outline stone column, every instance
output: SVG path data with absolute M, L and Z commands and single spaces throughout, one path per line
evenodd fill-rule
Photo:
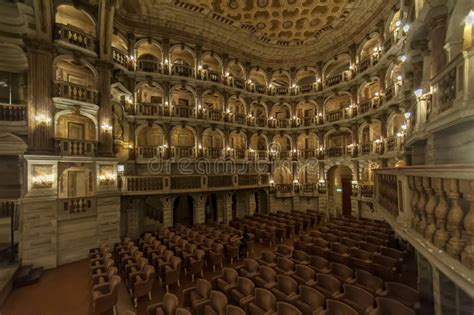
M 131 121 L 129 124 L 129 160 L 135 160 L 136 156 L 136 128 L 137 124 L 136 121 Z
M 446 53 L 444 47 L 446 32 L 446 15 L 439 15 L 441 16 L 434 17 L 431 22 L 429 36 L 430 40 L 431 52 L 431 77 L 435 76 L 442 71 L 446 63 Z
M 230 193 L 225 193 L 224 197 L 223 195 L 224 202 L 224 206 L 223 208 L 224 212 L 223 223 L 225 224 L 229 224 L 229 223 L 232 219 L 232 192 L 228 192 Z
M 51 87 L 53 56 L 55 48 L 52 44 L 46 41 L 28 39 L 27 43 L 28 71 L 28 140 L 29 144 L 28 148 L 29 152 L 39 154 L 50 154 L 54 152 L 54 106 L 51 97 L 53 95 Z
M 99 74 L 98 91 L 99 89 L 99 106 L 100 106 L 98 119 L 99 123 L 99 147 L 98 156 L 103 156 L 114 157 L 113 148 L 112 111 L 111 98 L 111 73 L 113 66 L 111 63 L 102 61 L 97 61 L 97 70 Z
M 194 224 L 198 224 L 205 223 L 205 201 L 204 194 L 197 194 L 199 195 L 194 195 L 195 203 L 194 223 Z
M 170 50 L 170 44 L 169 39 L 165 38 L 164 38 L 162 42 L 163 56 L 162 61 L 163 67 L 163 71 L 165 75 L 169 74 L 170 72 L 170 66 L 171 64 L 169 52 Z
M 168 196 L 166 196 L 163 200 L 163 226 L 166 227 L 172 227 L 173 225 L 173 207 L 171 198 Z

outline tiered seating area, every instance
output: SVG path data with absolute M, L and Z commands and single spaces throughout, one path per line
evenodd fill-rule
M 295 212 L 266 215 L 259 214 L 232 221 L 229 226 L 216 223 L 187 227 L 179 225 L 174 228 L 164 228 L 144 235 L 135 242 L 127 238 L 115 246 L 115 255 L 112 255 L 111 247 L 107 245 L 91 250 L 91 274 L 95 310 L 100 312 L 109 309 L 115 309 L 117 295 L 116 288 L 123 278 L 136 308 L 139 298 L 148 296 L 150 300 L 155 277 L 167 293 L 161 302 L 147 306 L 146 314 L 382 314 L 414 314 L 418 306 L 418 294 L 414 289 L 400 282 L 407 256 L 407 252 L 389 246 L 395 245 L 393 232 L 386 223 L 350 218 L 331 219 L 323 224 L 319 213 L 311 212 L 304 213 Z M 169 292 L 169 286 L 176 285 L 175 289 L 181 289 L 181 280 L 190 280 L 194 285 L 182 290 L 182 300 Z M 214 271 L 221 267 L 221 274 L 212 278 L 204 278 L 204 269 Z M 256 241 L 262 249 L 260 256 L 251 256 Z M 243 231 L 249 234 L 247 246 L 241 247 Z M 246 257 L 241 266 L 233 266 L 234 260 L 240 260 L 242 255 Z

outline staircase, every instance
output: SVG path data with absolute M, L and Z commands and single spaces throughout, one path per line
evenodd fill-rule
M 20 267 L 15 274 L 13 278 L 13 282 L 12 286 L 14 289 L 33 284 L 37 282 L 38 282 L 42 275 L 43 271 L 43 267 L 33 267 L 33 265 L 26 265 Z

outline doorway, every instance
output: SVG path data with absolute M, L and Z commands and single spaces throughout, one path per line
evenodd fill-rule
M 211 193 L 213 194 L 208 195 L 206 200 L 205 209 L 205 221 L 206 223 L 213 222 L 218 222 L 217 198 L 217 196 L 215 193 Z
M 328 208 L 334 212 L 332 213 L 346 216 L 350 216 L 352 212 L 351 206 L 352 184 L 352 173 L 351 169 L 347 166 L 341 165 L 331 167 L 328 171 L 327 175 L 328 183 Z
M 341 177 L 342 195 L 342 212 L 343 216 L 351 216 L 352 211 L 351 209 L 351 205 L 352 185 L 352 179 L 349 177 Z
M 189 226 L 193 225 L 194 221 L 194 200 L 191 196 L 187 195 L 185 196 L 179 196 L 174 200 L 173 209 L 173 223 L 176 227 L 177 224 L 189 225 Z

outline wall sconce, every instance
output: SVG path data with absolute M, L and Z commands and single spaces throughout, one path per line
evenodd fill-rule
M 408 127 L 406 126 L 408 125 L 404 124 L 402 126 L 401 124 L 401 129 L 405 131 Z
M 473 24 L 474 26 L 474 10 L 470 10 L 470 11 L 467 16 L 465 21 L 466 25 L 472 26 Z
M 397 76 L 397 81 L 401 82 L 403 79 L 404 78 L 400 75 Z
M 129 57 L 130 61 L 134 62 L 135 60 L 135 55 L 134 57 L 133 55 Z
M 383 141 L 380 139 L 376 139 L 375 142 L 377 144 L 379 144 Z
M 411 115 L 411 113 L 410 112 L 406 112 L 404 115 L 405 119 L 410 119 Z
M 269 182 L 271 188 L 272 186 L 272 189 L 275 185 L 275 183 L 273 179 L 272 178 Z
M 229 72 L 225 72 L 225 77 L 229 77 L 230 75 L 230 73 Z
M 316 81 L 316 83 L 321 83 L 321 78 L 317 78 Z
M 104 174 L 99 176 L 99 183 L 102 185 L 113 185 L 115 183 L 115 179 L 113 174 L 111 173 L 106 173 Z
M 112 130 L 112 126 L 106 123 L 105 123 L 101 125 L 102 130 L 105 132 L 111 132 Z
M 123 174 L 125 170 L 125 166 L 121 164 L 117 165 L 117 171 L 119 174 Z
M 421 88 L 417 89 L 414 91 L 415 96 L 418 98 L 422 97 L 423 95 L 423 89 Z
M 409 24 L 405 24 L 403 27 L 403 31 L 404 33 L 408 33 L 410 29 L 410 25 Z
M 404 134 L 399 132 L 395 135 L 398 137 L 402 137 L 403 135 Z
M 198 70 L 202 70 L 202 65 L 198 65 Z
M 168 63 L 168 59 L 164 59 L 164 64 L 167 65 Z
M 52 174 L 50 175 L 38 175 L 33 177 L 32 179 L 33 187 L 36 188 L 48 188 L 52 187 L 53 183 L 53 176 Z
M 400 22 L 402 21 L 398 20 L 395 22 L 395 26 L 398 27 L 400 27 L 402 23 Z
M 294 89 L 296 89 L 298 86 L 295 84 L 293 84 L 292 87 Z
M 202 145 L 200 143 L 198 146 L 199 151 L 200 150 L 202 149 Z
M 404 63 L 405 62 L 406 62 L 408 58 L 407 55 L 403 55 L 399 57 L 399 60 Z
M 44 124 L 46 125 L 50 123 L 51 122 L 51 118 L 43 114 L 40 114 L 35 117 L 35 121 L 39 124 Z

